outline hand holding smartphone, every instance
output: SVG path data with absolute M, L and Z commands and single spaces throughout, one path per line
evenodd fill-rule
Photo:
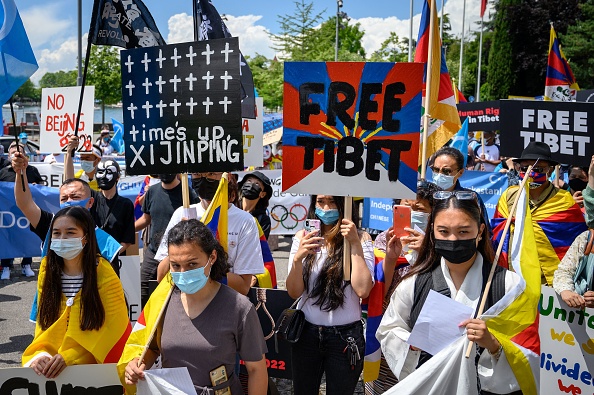
M 320 237 L 321 235 L 321 221 L 316 219 L 306 219 L 304 222 L 304 227 L 307 233 L 317 230 L 317 235 L 316 233 L 315 237 Z M 315 249 L 316 254 L 320 252 L 320 247 L 319 247 Z
M 399 205 L 393 205 L 393 234 L 399 238 L 401 237 L 408 236 L 409 232 L 405 231 L 404 228 L 411 228 L 411 209 L 409 206 Z

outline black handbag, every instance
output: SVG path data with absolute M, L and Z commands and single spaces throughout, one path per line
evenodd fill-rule
M 305 322 L 305 316 L 302 310 L 293 307 L 298 303 L 300 299 L 298 299 L 288 308 L 283 310 L 283 311 L 277 320 L 277 324 L 274 331 L 275 333 L 275 339 L 280 338 L 292 343 L 298 342 Z

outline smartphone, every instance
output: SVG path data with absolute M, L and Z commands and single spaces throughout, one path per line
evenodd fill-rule
M 409 234 L 404 228 L 411 228 L 411 209 L 409 206 L 399 205 L 393 205 L 393 231 L 395 236 L 399 237 L 408 236 Z
M 305 219 L 304 223 L 304 227 L 307 233 L 309 233 L 315 230 L 319 231 L 317 232 L 316 237 L 322 236 L 321 235 L 321 221 L 316 219 Z M 320 252 L 320 247 L 318 247 L 315 251 L 316 253 Z
M 225 366 L 221 365 L 210 372 L 210 378 L 212 386 L 218 385 L 227 381 L 228 379 Z M 218 390 L 215 390 L 215 395 L 231 395 L 230 387 Z

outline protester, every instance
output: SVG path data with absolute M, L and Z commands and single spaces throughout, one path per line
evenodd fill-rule
M 247 368 L 249 394 L 266 395 L 267 383 L 267 372 L 265 356 L 267 349 L 255 308 L 249 300 L 220 282 L 229 270 L 225 251 L 205 225 L 195 219 L 180 222 L 169 231 L 167 241 L 171 273 L 166 280 L 161 282 L 149 300 L 143 311 L 147 327 L 134 333 L 130 337 L 118 365 L 121 380 L 128 386 L 134 386 L 140 380 L 144 379 L 144 370 L 150 368 L 160 354 L 163 368 L 187 367 L 197 394 L 212 393 L 210 372 L 223 366 L 229 379 L 215 389 L 230 388 L 232 394 L 243 394 L 241 384 L 234 372 L 237 352 Z M 144 348 L 144 333 L 156 324 L 157 313 L 166 305 L 162 323 L 157 333 L 157 337 L 150 345 L 142 364 L 138 367 L 138 360 Z M 173 285 L 173 292 L 168 303 L 164 299 Z M 128 387 L 128 393 L 134 393 L 136 389 Z
M 98 144 L 101 150 L 103 155 L 110 155 L 112 154 L 114 150 L 110 143 L 111 143 L 110 131 L 108 125 L 103 125 L 100 136 L 97 140 L 96 144 Z
M 268 204 L 273 192 L 270 179 L 260 171 L 255 171 L 245 175 L 239 185 L 241 193 L 241 208 L 256 218 L 265 235 L 267 240 L 271 230 L 271 221 L 267 211 Z
M 326 389 L 328 394 L 353 394 L 362 370 L 365 344 L 361 314 L 360 298 L 366 298 L 372 289 L 374 264 L 372 240 L 367 233 L 357 230 L 355 215 L 353 221 L 344 217 L 344 198 L 327 195 L 312 195 L 308 218 L 321 220 L 321 232 L 300 230 L 294 237 L 289 258 L 289 271 L 286 283 L 287 291 L 292 298 L 301 298 L 297 307 L 304 312 L 306 321 L 298 343 L 292 344 L 292 369 L 295 395 L 318 394 L 323 373 L 326 377 Z M 345 238 L 350 243 L 352 268 L 350 282 L 343 279 L 343 251 Z
M 144 245 L 143 252 L 143 262 L 141 268 L 141 298 L 143 307 L 146 303 L 150 295 L 149 290 L 149 281 L 157 279 L 157 268 L 160 260 L 155 259 L 155 255 L 160 244 L 166 228 L 175 210 L 183 205 L 182 188 L 181 183 L 177 174 L 159 174 L 160 184 L 152 186 L 145 194 L 145 198 L 142 205 L 143 215 L 135 223 L 135 231 L 139 231 L 150 225 L 150 229 L 148 243 Z M 190 189 L 190 194 L 189 199 L 191 203 L 195 203 L 199 200 L 194 191 Z
M 112 363 L 117 361 L 123 349 L 123 341 L 130 332 L 127 308 L 121 283 L 108 262 L 100 256 L 95 233 L 95 224 L 88 210 L 76 206 L 64 208 L 58 212 L 52 221 L 49 241 L 50 247 L 48 253 L 41 262 L 38 285 L 39 316 L 37 320 L 34 339 L 25 351 L 22 358 L 23 366 L 32 368 L 37 373 L 51 379 L 59 375 L 66 366 L 83 364 Z
M 74 178 L 77 178 L 83 180 L 88 183 L 92 190 L 100 192 L 95 175 L 98 165 L 102 158 L 102 151 L 100 147 L 94 144 L 89 152 L 80 152 L 80 158 L 81 170 L 80 170 L 74 174 Z M 66 167 L 73 162 L 73 156 L 78 145 L 78 136 L 71 136 L 69 142 L 69 147 L 66 151 L 64 159 L 64 166 Z M 68 175 L 65 175 L 65 179 L 72 178 Z M 74 149 L 69 148 L 74 145 Z
M 519 178 L 530 177 L 529 203 L 535 236 L 536 249 L 541 267 L 542 284 L 553 285 L 553 275 L 568 248 L 578 235 L 587 229 L 582 212 L 569 192 L 555 187 L 548 179 L 557 162 L 552 159 L 550 148 L 546 143 L 538 142 L 530 142 L 523 151 L 521 157 L 514 160 L 519 171 Z M 519 186 L 511 186 L 504 191 L 498 202 L 495 214 L 492 223 L 494 230 L 493 242 L 498 243 L 507 218 L 519 190 Z M 506 254 L 501 255 L 500 264 L 507 268 Z M 525 174 L 530 164 L 534 166 L 531 174 Z
M 590 166 L 588 172 L 588 183 L 586 187 L 582 192 L 584 208 L 585 208 L 585 213 L 586 221 L 588 228 L 594 228 L 594 154 L 591 159 Z
M 9 161 L 8 165 L 0 169 L 0 182 L 15 182 L 16 178 L 16 173 Z M 33 166 L 27 165 L 25 170 L 28 181 L 32 184 L 42 183 L 43 180 L 37 168 Z M 0 276 L 0 280 L 9 280 L 11 275 L 11 268 L 13 264 L 13 259 L 11 258 L 0 259 L 0 264 L 2 268 L 2 272 Z M 34 277 L 35 274 L 31 267 L 32 261 L 32 257 L 23 257 L 21 261 L 21 273 L 26 277 Z M 10 144 L 8 153 L 10 158 L 19 150 L 24 154 L 24 146 L 20 143 L 18 145 L 14 142 Z
M 254 276 L 264 273 L 264 268 L 262 252 L 257 224 L 255 219 L 248 213 L 238 208 L 230 202 L 235 201 L 238 194 L 237 184 L 234 178 L 229 177 L 228 188 L 228 199 L 229 203 L 227 224 L 228 230 L 227 245 L 228 260 L 230 269 L 224 280 L 228 286 L 245 295 L 248 293 Z M 201 173 L 201 181 L 198 189 L 198 193 L 201 199 L 200 203 L 191 205 L 190 208 L 196 210 L 198 219 L 202 218 L 215 195 L 222 173 L 218 172 Z M 169 264 L 167 257 L 167 241 L 169 231 L 184 218 L 183 208 L 178 208 L 171 217 L 165 230 L 163 238 L 154 259 L 160 262 L 158 280 L 163 279 L 168 270 Z
M 460 185 L 459 178 L 464 174 L 464 159 L 462 153 L 457 149 L 450 147 L 443 147 L 434 154 L 430 163 L 430 167 L 433 173 L 432 180 L 440 189 L 447 191 L 471 191 L 470 189 L 464 188 Z M 491 231 L 489 224 L 489 217 L 485 206 L 480 196 L 478 198 L 482 213 L 489 232 Z
M 569 173 L 568 178 L 568 183 L 570 190 L 570 192 L 574 198 L 575 201 L 582 207 L 584 206 L 582 192 L 586 187 L 588 183 L 588 168 L 579 166 L 572 166 Z
M 434 193 L 435 205 L 429 220 L 428 237 L 424 238 L 423 245 L 416 263 L 395 290 L 376 335 L 380 342 L 382 350 L 393 373 L 400 381 L 430 358 L 430 354 L 411 348 L 407 341 L 430 290 L 438 290 L 446 296 L 477 310 L 494 258 L 494 254 L 476 195 L 473 191 L 442 191 Z M 464 321 L 460 325 L 465 327 L 467 338 L 486 350 L 480 353 L 477 370 L 482 391 L 498 394 L 517 393 L 519 386 L 500 343 L 489 330 L 483 320 L 477 318 Z M 495 303 L 518 283 L 520 278 L 514 273 L 497 266 L 490 290 L 486 308 Z
M 484 145 L 480 144 L 475 147 L 474 150 L 475 161 L 480 165 L 480 169 L 477 170 L 492 172 L 501 162 L 500 157 L 500 153 L 499 146 L 495 144 L 496 134 L 494 131 L 483 131 L 484 137 Z

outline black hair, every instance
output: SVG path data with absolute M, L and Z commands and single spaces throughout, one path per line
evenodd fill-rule
M 434 206 L 434 201 L 433 194 L 438 191 L 443 190 L 435 184 L 431 182 L 424 181 L 420 181 L 417 185 L 417 193 L 416 200 L 421 199 L 429 201 L 430 208 Z M 393 199 L 393 205 L 400 205 L 402 200 L 403 199 Z
M 220 281 L 229 271 L 228 256 L 224 249 L 214 236 L 211 230 L 201 222 L 195 219 L 181 221 L 169 231 L 167 241 L 169 246 L 179 246 L 187 243 L 191 243 L 197 246 L 209 256 L 216 250 L 217 254 L 217 260 L 212 263 L 212 268 L 208 277 L 215 281 Z
M 458 169 L 464 169 L 464 157 L 462 153 L 458 149 L 451 147 L 443 147 L 436 151 L 432 157 L 430 163 L 432 166 L 434 163 L 436 158 L 445 155 L 453 158 L 456 162 Z
M 81 179 L 77 178 L 72 178 L 65 180 L 60 187 L 61 188 L 64 186 L 71 184 L 78 183 L 82 184 L 86 192 L 89 197 L 92 197 L 92 194 L 90 186 L 87 182 Z

